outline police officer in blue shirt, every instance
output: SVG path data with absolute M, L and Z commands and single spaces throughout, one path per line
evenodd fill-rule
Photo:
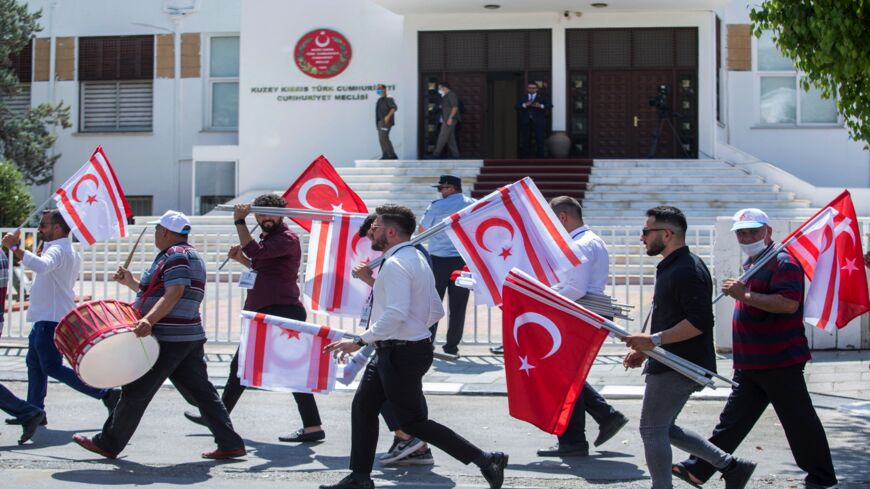
M 458 354 L 458 345 L 462 338 L 469 290 L 455 285 L 450 279 L 452 272 L 463 268 L 465 263 L 445 232 L 440 233 L 428 240 L 428 249 L 431 256 L 432 268 L 435 277 L 436 289 L 439 295 L 443 299 L 446 291 L 448 293 L 449 313 L 448 331 L 443 351 L 448 354 Z M 418 232 L 422 232 L 438 223 L 446 217 L 476 202 L 473 198 L 463 195 L 461 178 L 451 175 L 442 175 L 436 187 L 443 197 L 430 203 L 419 225 Z M 434 342 L 438 324 L 436 323 L 430 328 Z

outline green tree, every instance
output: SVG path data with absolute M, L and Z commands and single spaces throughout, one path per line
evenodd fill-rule
M 811 85 L 821 90 L 825 98 L 836 97 L 838 110 L 844 117 L 854 139 L 870 143 L 870 11 L 870 0 L 764 0 L 761 5 L 753 9 L 750 14 L 755 35 L 759 37 L 764 30 L 773 31 L 776 45 L 784 55 L 793 60 L 798 70 L 807 73 L 801 80 L 804 89 L 808 90 Z
M 55 127 L 70 128 L 70 109 L 62 103 L 54 104 L 45 103 L 31 108 L 24 113 L 16 113 L 9 110 L 3 101 L 3 96 L 17 94 L 20 89 L 18 79 L 11 67 L 10 57 L 22 51 L 41 28 L 38 23 L 42 11 L 28 13 L 26 4 L 19 4 L 14 0 L 0 0 L 0 159 L 12 161 L 22 173 L 26 183 L 33 185 L 48 183 L 52 176 L 55 162 L 60 158 L 60 154 L 48 155 L 49 151 L 57 139 L 57 135 L 53 133 Z
M 24 219 L 28 216 L 33 207 L 30 194 L 27 190 L 22 174 L 11 161 L 4 161 L 0 160 L 0 227 L 14 227 L 20 225 Z

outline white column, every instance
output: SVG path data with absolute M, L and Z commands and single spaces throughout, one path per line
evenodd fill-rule
M 565 27 L 557 26 L 552 29 L 551 53 L 552 59 L 551 65 L 552 67 L 551 71 L 552 75 L 550 91 L 553 107 L 551 112 L 552 118 L 552 131 L 562 131 L 566 130 L 567 86 L 566 49 L 565 42 Z

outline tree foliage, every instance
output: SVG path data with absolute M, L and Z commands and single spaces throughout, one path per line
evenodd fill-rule
M 60 154 L 48 155 L 57 138 L 53 131 L 55 127 L 70 128 L 70 109 L 61 103 L 55 104 L 43 103 L 22 113 L 11 112 L 3 101 L 3 96 L 14 95 L 20 91 L 18 78 L 11 65 L 10 57 L 22 51 L 41 28 L 38 23 L 42 11 L 28 13 L 26 4 L 19 4 L 14 0 L 0 0 L 0 158 L 12 161 L 22 173 L 25 181 L 29 184 L 45 184 L 51 179 L 55 162 L 60 158 Z
M 4 161 L 0 160 L 0 227 L 12 227 L 20 225 L 28 215 L 32 209 L 32 202 L 21 173 L 10 161 Z
M 870 0 L 765 0 L 750 12 L 754 33 L 758 37 L 765 30 L 773 31 L 775 43 L 783 54 L 794 61 L 796 68 L 806 74 L 801 79 L 804 90 L 808 90 L 811 85 L 819 89 L 825 98 L 836 97 L 838 110 L 844 117 L 854 139 L 870 143 L 870 11 Z

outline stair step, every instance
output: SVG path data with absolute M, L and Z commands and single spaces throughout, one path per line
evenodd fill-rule
M 568 177 L 578 175 L 590 175 L 593 168 L 585 167 L 580 167 L 568 170 L 564 167 L 552 166 L 539 166 L 537 167 L 519 168 L 515 171 L 509 171 L 504 168 L 481 167 L 480 171 L 480 175 L 515 175 L 519 177 L 529 175 L 552 174 L 566 176 Z
M 606 176 L 593 174 L 588 177 L 589 184 L 606 186 L 613 185 L 626 186 L 679 185 L 683 186 L 699 184 L 712 185 L 720 185 L 727 188 L 734 189 L 738 186 L 753 185 L 765 186 L 770 188 L 774 185 L 766 183 L 761 177 L 742 176 L 718 176 L 713 179 L 685 175 L 639 176 Z
M 431 160 L 355 160 L 355 168 L 419 168 L 423 167 L 438 168 L 469 169 L 476 169 L 482 166 L 483 160 L 443 160 L 433 159 Z
M 721 160 L 660 160 L 656 159 L 646 160 L 600 160 L 596 159 L 593 165 L 597 168 L 650 168 L 654 169 L 663 168 L 717 168 L 722 167 L 735 168 L 731 165 Z
M 365 168 L 343 168 L 338 172 L 343 178 L 345 175 L 378 177 L 384 175 L 433 178 L 437 179 L 440 175 L 448 174 L 460 177 L 470 177 L 474 178 L 478 175 L 478 170 L 474 168 L 464 168 L 458 169 L 445 167 L 411 168 L 392 168 L 388 169 L 384 168 L 367 167 Z
M 532 166 L 557 166 L 576 167 L 593 166 L 593 160 L 585 159 L 512 159 L 500 160 L 488 159 L 483 162 L 484 167 L 512 167 L 517 166 L 521 167 Z
M 566 181 L 579 182 L 585 182 L 589 181 L 589 174 L 561 174 L 555 173 L 553 174 L 536 174 L 531 178 L 539 185 L 543 182 L 553 181 L 558 182 Z M 519 179 L 516 174 L 482 174 L 476 179 L 477 183 L 494 182 L 504 182 L 513 183 Z
M 714 206 L 716 202 L 733 202 L 737 204 L 751 202 L 793 202 L 794 193 L 788 192 L 738 192 L 715 194 L 699 192 L 686 192 L 662 190 L 654 192 L 640 191 L 631 192 L 631 189 L 623 189 L 619 191 L 609 191 L 594 190 L 587 191 L 585 199 L 587 203 L 596 202 L 638 201 L 689 202 L 709 203 Z

